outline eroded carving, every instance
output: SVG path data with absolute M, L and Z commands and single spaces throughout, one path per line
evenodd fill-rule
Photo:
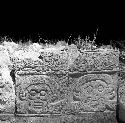
M 28 96 L 29 108 L 29 110 L 32 110 L 37 112 L 41 111 L 44 112 L 46 111 L 45 107 L 46 108 L 48 102 L 49 104 L 50 100 L 51 102 L 52 92 L 49 86 L 45 84 L 39 84 L 35 85 L 32 85 L 27 88 L 28 94 L 27 92 Z
M 57 83 L 57 80 L 54 81 L 54 77 L 49 77 L 51 78 L 42 76 L 38 78 L 33 76 L 29 83 L 23 82 L 19 84 L 16 88 L 17 92 L 17 111 L 19 113 L 25 113 L 27 112 L 32 114 L 33 113 L 45 113 L 49 112 L 53 113 L 55 109 L 58 113 L 59 112 L 58 108 L 55 107 L 59 107 L 56 105 L 60 105 L 61 106 L 64 101 L 66 96 L 67 96 L 66 91 L 66 89 L 60 89 L 61 85 L 60 87 Z M 27 79 L 24 79 L 24 81 L 27 81 L 28 77 Z
M 80 77 L 76 84 L 76 87 L 75 85 L 73 91 L 72 104 L 82 103 L 81 104 L 80 108 L 84 110 L 82 111 L 102 111 L 106 110 L 106 105 L 108 105 L 109 107 L 113 107 L 110 109 L 115 110 L 115 104 L 114 106 L 110 106 L 112 105 L 108 102 L 114 102 L 116 103 L 117 94 L 115 88 L 115 86 L 113 84 L 113 80 L 110 75 L 104 74 L 90 74 Z

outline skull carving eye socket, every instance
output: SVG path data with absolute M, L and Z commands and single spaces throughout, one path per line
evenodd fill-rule
M 37 94 L 37 90 L 33 89 L 31 90 L 29 91 L 31 92 L 29 92 L 31 96 L 35 96 Z
M 98 91 L 101 92 L 105 89 L 104 88 L 103 85 L 99 84 L 101 85 L 98 85 Z

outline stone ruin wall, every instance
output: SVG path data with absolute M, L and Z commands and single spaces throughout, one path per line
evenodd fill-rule
M 28 46 L 22 46 L 18 44 L 11 42 L 4 42 L 0 49 L 0 70 L 1 74 L 0 83 L 0 114 L 5 115 L 5 114 L 10 115 L 8 114 L 15 115 L 10 118 L 14 122 L 18 122 L 22 123 L 24 119 L 29 123 L 32 121 L 35 122 L 61 122 L 74 122 L 78 120 L 81 122 L 100 122 L 100 123 L 104 120 L 106 120 L 114 123 L 116 115 L 116 106 L 119 98 L 118 91 L 121 95 L 124 89 L 123 84 L 123 80 L 119 76 L 121 75 L 120 71 L 124 71 L 119 66 L 119 55 L 120 53 L 118 49 L 114 49 L 110 47 L 102 47 L 98 48 L 89 42 L 84 49 L 79 49 L 75 44 L 63 46 L 60 44 L 48 46 L 43 46 L 36 43 L 32 44 Z M 10 74 L 13 69 L 15 72 L 15 83 Z M 34 117 L 26 118 L 30 116 L 42 116 L 37 119 Z

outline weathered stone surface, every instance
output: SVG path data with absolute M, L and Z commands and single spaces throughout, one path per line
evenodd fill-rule
M 9 114 L 13 114 L 15 110 L 15 93 L 14 84 L 10 75 L 11 67 L 9 66 L 12 66 L 12 62 L 11 64 L 9 53 L 6 47 L 2 46 L 0 46 L 0 114 L 8 113 Z
M 15 117 L 14 114 L 7 114 L 9 115 L 5 114 L 0 114 L 0 123 L 18 123 L 15 121 Z
M 116 116 L 116 112 L 95 112 L 97 113 L 93 112 L 84 112 L 83 114 L 79 115 L 78 114 L 74 115 L 70 114 L 71 115 L 61 115 L 45 116 L 40 116 L 42 117 L 34 116 L 35 117 L 31 116 L 17 116 L 16 118 L 16 122 L 19 123 L 107 123 L 105 122 L 110 123 L 117 123 Z
M 88 43 L 88 48 L 78 51 L 77 47 L 73 46 L 69 47 L 54 47 L 42 49 L 39 46 L 39 52 L 36 47 L 39 45 L 33 45 L 29 47 L 26 47 L 16 51 L 11 50 L 8 55 L 7 49 L 0 51 L 0 55 L 5 53 L 5 59 L 0 59 L 0 64 L 5 63 L 3 67 L 7 66 L 11 66 L 12 61 L 13 67 L 16 72 L 16 82 L 15 89 L 13 82 L 8 80 L 11 79 L 8 71 L 7 75 L 5 70 L 4 72 L 4 82 L 1 78 L 0 85 L 0 113 L 3 114 L 7 113 L 12 114 L 16 113 L 15 120 L 5 119 L 0 120 L 3 123 L 4 121 L 7 123 L 42 123 L 72 123 L 76 122 L 81 123 L 101 123 L 105 122 L 110 123 L 116 123 L 115 115 L 116 111 L 117 97 L 118 76 L 117 71 L 119 71 L 119 52 L 115 51 L 111 49 L 107 50 L 92 50 Z M 124 86 L 120 86 L 121 91 L 119 96 L 119 100 L 124 110 L 124 94 L 121 92 L 124 92 Z M 11 53 L 11 61 L 10 63 L 9 55 Z M 16 94 L 16 103 L 15 101 L 15 93 Z M 15 49 L 18 48 L 15 44 Z M 7 47 L 11 49 L 9 45 Z M 15 103 L 17 104 L 15 108 Z
M 21 50 L 17 51 L 16 52 L 13 58 L 12 59 L 13 63 L 17 63 L 15 64 L 15 68 L 18 70 L 19 68 L 20 70 L 19 65 L 22 69 L 23 67 L 25 68 L 30 67 L 35 69 L 35 68 L 40 70 L 41 74 L 43 73 L 47 73 L 46 74 L 51 72 L 52 73 L 60 74 L 64 73 L 64 74 L 68 72 L 68 49 L 65 47 L 61 48 L 47 48 L 43 50 L 42 48 L 39 53 L 32 51 L 34 52 L 29 51 L 32 49 L 28 50 L 27 48 L 25 52 L 25 50 Z
M 76 57 L 74 61 L 73 59 L 73 63 L 70 65 L 69 66 L 69 73 L 85 72 L 88 73 L 88 72 L 101 71 L 99 72 L 104 71 L 114 71 L 119 70 L 119 56 L 118 58 L 119 52 L 115 52 L 111 50 L 112 51 L 106 51 L 108 52 L 102 51 L 97 51 L 99 50 L 95 51 L 97 50 L 93 51 L 83 51 L 83 52 L 78 54 L 77 59 Z
M 125 114 L 125 73 L 122 71 L 121 70 L 119 77 L 120 77 L 118 91 L 118 101 L 117 102 L 118 106 L 117 110 L 118 116 L 118 120 L 119 118 L 120 122 L 125 122 L 125 116 L 124 118 Z
M 66 80 L 66 77 L 59 78 L 55 75 L 56 76 L 52 75 L 48 76 L 44 75 L 36 75 L 32 76 L 18 76 L 16 80 L 16 89 L 17 99 L 16 97 L 17 112 L 15 112 L 19 114 L 21 113 L 25 114 L 26 113 L 31 114 L 44 113 L 42 114 L 51 113 L 60 113 L 63 111 L 61 110 L 63 106 L 64 105 L 68 102 L 66 101 L 67 99 L 68 91 L 66 87 L 64 87 L 66 82 L 67 80 L 68 82 L 68 76 Z M 60 79 L 60 83 L 57 81 Z M 64 81 L 64 85 L 62 84 L 63 83 Z M 62 79 L 62 82 L 61 84 L 61 81 Z
M 14 84 L 10 76 L 9 71 L 5 70 L 5 68 L 2 68 L 0 78 L 0 114 L 6 113 L 13 114 L 15 111 L 15 93 Z
M 70 97 L 71 103 L 71 108 L 75 113 L 75 109 L 78 112 L 95 111 L 103 111 L 107 110 L 114 111 L 116 110 L 117 98 L 117 86 L 116 88 L 117 82 L 117 77 L 115 74 L 113 75 L 111 76 L 107 74 L 86 74 L 88 75 L 83 75 L 79 77 L 71 77 L 70 76 L 69 81 L 73 83 L 71 85 L 72 89 Z M 113 78 L 112 76 L 113 76 L 115 77 Z

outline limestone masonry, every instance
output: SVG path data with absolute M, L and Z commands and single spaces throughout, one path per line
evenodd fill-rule
M 13 118 L 9 118 L 6 120 L 15 120 L 12 122 L 23 123 L 24 118 L 28 123 L 35 123 L 39 122 L 44 123 L 44 122 L 51 123 L 75 122 L 76 121 L 88 123 L 90 122 L 95 123 L 102 123 L 103 121 L 109 123 L 116 123 L 116 107 L 118 100 L 122 102 L 123 107 L 125 106 L 124 95 L 124 80 L 120 75 L 120 70 L 123 74 L 124 70 L 119 66 L 119 56 L 120 52 L 118 49 L 107 46 L 97 47 L 90 42 L 86 42 L 84 48 L 78 48 L 78 46 L 74 44 L 68 45 L 69 44 L 58 43 L 55 45 L 44 45 L 36 43 L 28 44 L 30 45 L 17 44 L 13 42 L 8 42 L 6 41 L 1 44 L 0 49 L 0 114 L 4 115 L 7 114 L 13 114 Z M 13 69 L 15 72 L 15 83 L 12 79 L 12 77 L 10 74 Z M 0 122 L 2 122 L 1 118 Z M 35 117 L 40 116 L 37 118 Z

